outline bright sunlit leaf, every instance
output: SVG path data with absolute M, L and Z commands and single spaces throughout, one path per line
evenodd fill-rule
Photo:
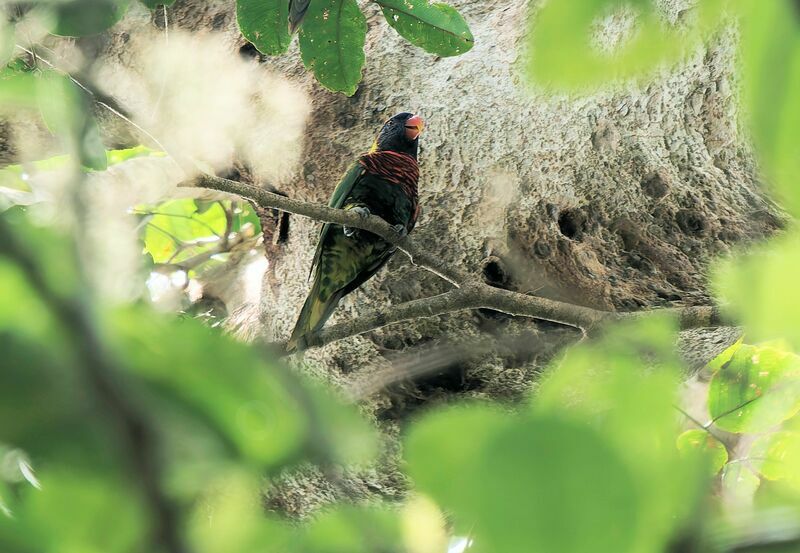
M 698 452 L 708 460 L 708 465 L 710 474 L 714 475 L 718 473 L 728 460 L 728 452 L 724 445 L 707 431 L 699 429 L 690 429 L 681 434 L 677 439 L 676 446 L 681 453 L 687 454 Z
M 733 356 L 730 361 L 715 373 L 709 387 L 709 412 L 715 425 L 730 432 L 763 432 L 791 417 L 800 410 L 800 356 L 769 346 L 742 345 Z
M 800 289 L 797 285 L 795 276 L 800 272 L 800 234 L 794 229 L 784 235 L 756 248 L 750 253 L 737 255 L 720 264 L 713 276 L 713 283 L 717 296 L 724 300 L 723 307 L 746 327 L 748 339 L 755 341 L 785 339 L 796 348 L 800 348 Z

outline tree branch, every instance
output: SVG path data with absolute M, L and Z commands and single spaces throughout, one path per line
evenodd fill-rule
M 402 238 L 384 219 L 374 215 L 365 218 L 355 213 L 314 203 L 299 201 L 265 190 L 260 187 L 206 174 L 203 174 L 180 185 L 181 186 L 195 186 L 229 193 L 253 200 L 262 208 L 271 208 L 310 218 L 320 222 L 337 224 L 360 229 L 376 234 L 408 255 L 412 263 L 429 271 L 458 287 L 467 282 L 474 280 L 467 273 L 447 265 L 438 257 L 421 248 L 407 236 Z
M 655 312 L 669 314 L 679 318 L 681 329 L 720 325 L 725 323 L 719 310 L 712 306 L 673 308 L 636 312 L 608 312 L 493 287 L 480 281 L 472 275 L 458 268 L 452 267 L 420 246 L 409 236 L 402 237 L 383 219 L 374 215 L 364 218 L 355 213 L 313 203 L 295 200 L 267 191 L 261 187 L 204 174 L 180 185 L 206 188 L 237 195 L 254 201 L 263 208 L 272 208 L 324 222 L 357 228 L 376 234 L 405 253 L 414 264 L 433 273 L 457 287 L 445 293 L 375 310 L 354 320 L 330 326 L 313 336 L 307 337 L 307 347 L 317 347 L 403 321 L 470 309 L 485 308 L 516 316 L 524 316 L 574 327 L 586 333 L 600 323 L 641 317 Z

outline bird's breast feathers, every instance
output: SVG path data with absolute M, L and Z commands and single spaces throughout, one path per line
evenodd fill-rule
M 410 155 L 391 151 L 375 151 L 362 156 L 359 160 L 359 164 L 369 173 L 380 177 L 388 181 L 401 186 L 408 197 L 416 204 L 418 194 L 417 185 L 419 177 L 419 167 L 416 159 Z

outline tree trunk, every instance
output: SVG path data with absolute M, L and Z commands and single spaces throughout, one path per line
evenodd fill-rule
M 419 113 L 427 122 L 420 149 L 422 215 L 413 236 L 439 255 L 498 286 L 608 310 L 633 310 L 710 303 L 707 281 L 709 263 L 738 244 L 767 236 L 781 226 L 781 213 L 763 196 L 749 143 L 740 126 L 734 70 L 736 58 L 734 33 L 723 33 L 672 70 L 661 73 L 647 85 L 630 85 L 585 97 L 550 96 L 527 87 L 521 72 L 528 5 L 508 0 L 450 0 L 469 23 L 476 39 L 473 50 L 456 58 L 437 58 L 408 44 L 386 25 L 376 5 L 364 4 L 369 23 L 364 80 L 352 99 L 323 90 L 302 66 L 295 42 L 288 54 L 262 63 L 303 87 L 313 106 L 304 137 L 302 161 L 281 180 L 266 174 L 275 188 L 291 197 L 325 203 L 348 164 L 368 148 L 383 121 L 398 111 Z M 397 437 L 406 419 L 434 403 L 463 397 L 520 399 L 557 350 L 580 335 L 574 330 L 482 310 L 457 313 L 395 325 L 306 352 L 306 369 L 348 390 L 371 390 L 363 409 L 386 429 L 388 453 L 379 468 L 345 475 L 344 489 L 334 487 L 312 471 L 287 476 L 279 491 L 270 495 L 268 506 L 299 516 L 334 499 L 401 498 L 407 485 L 397 468 Z M 269 262 L 257 311 L 238 315 L 271 340 L 287 339 L 309 286 L 307 276 L 319 231 L 318 223 L 292 215 L 286 240 L 268 245 Z M 377 276 L 342 301 L 330 323 L 358 316 L 368 310 L 442 292 L 450 286 L 398 254 Z M 170 24 L 197 32 L 211 29 L 244 55 L 260 56 L 238 36 L 232 1 L 179 0 L 168 12 Z M 504 338 L 534 334 L 534 348 L 506 339 L 500 349 L 459 347 L 489 333 Z M 422 374 L 376 392 L 370 383 L 392 367 Z M 669 1 L 662 2 L 666 17 L 674 22 L 679 10 Z M 125 46 L 111 40 L 111 52 Z M 268 233 L 273 219 L 264 217 Z

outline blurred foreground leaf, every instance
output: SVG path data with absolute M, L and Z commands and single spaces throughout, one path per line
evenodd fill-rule
M 797 285 L 795 276 L 800 272 L 800 235 L 794 229 L 784 235 L 754 249 L 751 253 L 737 255 L 721 263 L 715 272 L 713 280 L 716 295 L 723 300 L 723 307 L 745 326 L 749 340 L 760 341 L 781 338 L 789 341 L 795 350 L 800 348 L 800 289 Z
M 670 320 L 653 317 L 631 324 L 618 325 L 608 330 L 604 337 L 569 349 L 562 360 L 553 366 L 551 373 L 545 376 L 531 406 L 536 412 L 562 416 L 594 427 L 625 461 L 635 480 L 639 493 L 638 514 L 640 522 L 635 528 L 636 538 L 631 551 L 658 551 L 681 527 L 693 513 L 703 489 L 704 475 L 702 454 L 681 456 L 674 444 L 679 433 L 678 388 L 682 373 L 674 351 L 674 326 Z
M 724 445 L 707 431 L 699 429 L 690 429 L 681 434 L 677 439 L 676 445 L 679 451 L 689 453 L 698 451 L 707 458 L 710 475 L 716 475 L 728 461 L 728 453 Z
M 528 64 L 528 74 L 539 85 L 570 89 L 593 87 L 610 82 L 644 76 L 679 59 L 683 54 L 698 46 L 708 33 L 720 24 L 725 3 L 721 0 L 706 0 L 695 6 L 691 26 L 686 29 L 671 28 L 660 19 L 651 2 L 644 0 L 625 2 L 618 0 L 593 0 L 583 2 L 553 1 L 536 8 L 531 19 L 532 26 L 529 36 L 529 45 L 532 51 Z M 602 18 L 619 12 L 625 7 L 634 13 L 635 29 L 608 53 L 592 44 L 595 24 Z
M 125 15 L 130 0 L 68 0 L 54 3 L 55 8 L 56 24 L 53 30 L 53 34 L 64 36 L 79 37 L 97 34 L 116 24 Z

